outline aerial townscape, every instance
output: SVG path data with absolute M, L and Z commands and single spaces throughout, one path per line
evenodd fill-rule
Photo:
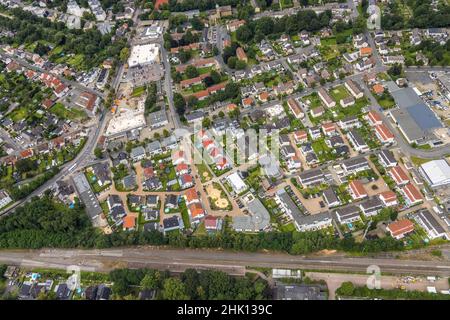
M 0 300 L 18 300 L 450 300 L 450 0 L 342 0 L 0 0 Z M 372 288 L 366 280 L 375 273 L 382 277 Z

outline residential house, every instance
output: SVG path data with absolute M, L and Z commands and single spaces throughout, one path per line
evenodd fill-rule
M 360 210 L 357 206 L 354 205 L 350 205 L 343 208 L 340 208 L 335 211 L 335 214 L 337 219 L 340 224 L 348 224 L 353 223 L 359 221 L 361 221 Z
M 384 207 L 384 205 L 382 201 L 377 197 L 373 197 L 365 201 L 360 204 L 360 208 L 363 213 L 366 217 L 369 217 L 377 215 Z
M 365 189 L 362 183 L 358 180 L 352 180 L 348 187 L 350 195 L 351 195 L 353 200 L 360 200 L 365 198 L 368 197 L 367 191 Z
M 408 184 L 410 181 L 409 177 L 407 175 L 403 169 L 399 166 L 398 165 L 396 166 L 391 168 L 388 172 L 389 176 L 393 179 L 397 186 L 402 186 Z
M 391 191 L 386 191 L 379 194 L 379 198 L 385 207 L 390 207 L 397 206 L 398 204 L 397 196 L 395 192 Z
M 356 157 L 345 160 L 341 163 L 341 166 L 343 170 L 346 175 L 354 174 L 360 172 L 371 169 L 370 168 L 369 163 L 365 157 Z
M 302 109 L 297 101 L 293 98 L 289 98 L 287 102 L 288 106 L 293 114 L 297 119 L 301 119 L 304 118 L 305 115 Z
M 355 99 L 359 99 L 363 97 L 364 95 L 363 91 L 362 90 L 353 80 L 349 79 L 345 82 L 345 85 L 346 89 L 350 92 Z
M 338 123 L 341 129 L 346 130 L 348 130 L 352 128 L 359 128 L 361 127 L 361 123 L 358 118 L 359 117 L 353 116 L 349 116 L 339 121 L 339 123 Z
M 395 142 L 395 138 L 391 131 L 388 129 L 386 125 L 382 124 L 380 125 L 376 125 L 375 128 L 375 132 L 377 137 L 383 145 L 384 144 L 391 144 Z
M 308 136 L 306 131 L 304 130 L 300 130 L 295 132 L 294 133 L 294 139 L 297 144 L 301 144 L 308 141 Z
M 347 134 L 347 136 L 352 145 L 355 150 L 361 153 L 363 153 L 369 151 L 370 149 L 362 137 L 359 133 L 359 132 L 354 129 L 350 129 Z
M 336 103 L 331 97 L 325 89 L 321 88 L 320 88 L 318 92 L 318 94 L 321 100 L 325 105 L 327 108 L 331 108 L 336 106 Z
M 370 111 L 367 115 L 366 117 L 370 125 L 373 126 L 381 125 L 383 122 L 381 117 L 380 114 L 374 111 Z
M 133 148 L 131 151 L 130 156 L 133 162 L 136 162 L 141 160 L 145 158 L 146 155 L 145 148 L 141 146 L 140 146 Z
M 398 165 L 398 161 L 395 159 L 394 155 L 391 151 L 387 150 L 383 150 L 378 153 L 378 159 L 381 165 L 386 168 L 394 167 Z
M 398 240 L 402 239 L 406 235 L 411 233 L 415 230 L 414 225 L 410 220 L 406 219 L 402 219 L 389 224 L 386 228 L 386 229 L 390 234 L 392 237 Z
M 335 191 L 330 187 L 323 192 L 323 198 L 328 206 L 330 208 L 335 207 L 341 205 L 341 202 L 336 195 Z
M 449 237 L 446 231 L 436 219 L 430 211 L 426 209 L 420 211 L 413 216 L 415 221 L 425 230 L 429 239 L 434 240 L 432 239 L 443 238 L 449 240 Z
M 413 206 L 422 202 L 423 202 L 423 197 L 421 193 L 412 183 L 409 183 L 400 189 L 400 191 L 404 197 L 407 206 Z
M 192 176 L 188 174 L 184 174 L 179 177 L 180 186 L 184 189 L 186 189 L 191 187 L 194 185 L 194 181 Z

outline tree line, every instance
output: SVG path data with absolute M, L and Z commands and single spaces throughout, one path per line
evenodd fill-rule
M 259 42 L 267 36 L 275 34 L 283 34 L 294 35 L 304 30 L 312 32 L 317 31 L 325 27 L 329 27 L 332 16 L 332 12 L 328 10 L 319 14 L 312 10 L 305 10 L 303 11 L 298 11 L 295 15 L 285 16 L 281 18 L 263 17 L 259 19 L 250 21 L 237 29 L 236 34 L 237 40 L 243 43 L 248 43 L 253 40 Z
M 109 273 L 110 280 L 114 283 L 112 289 L 114 298 L 119 299 L 132 299 L 142 290 L 152 290 L 156 291 L 156 299 L 169 300 L 254 300 L 268 299 L 271 296 L 270 289 L 266 281 L 261 279 L 255 280 L 249 276 L 241 277 L 233 277 L 221 271 L 210 270 L 198 271 L 194 269 L 187 269 L 178 277 L 171 276 L 168 271 L 163 272 L 151 269 L 116 269 Z
M 159 232 L 143 232 L 139 231 L 129 232 L 115 232 L 109 235 L 105 235 L 93 227 L 83 208 L 78 204 L 72 209 L 57 202 L 46 194 L 43 198 L 35 198 L 25 205 L 16 209 L 15 213 L 0 220 L 0 248 L 25 248 L 36 249 L 46 247 L 73 248 L 105 248 L 122 246 L 145 245 L 167 245 L 180 248 L 218 248 L 253 252 L 263 250 L 279 251 L 297 255 L 310 253 L 326 249 L 335 249 L 350 252 L 362 252 L 367 253 L 404 250 L 403 243 L 390 237 L 358 243 L 352 238 L 340 240 L 332 234 L 326 234 L 322 232 L 262 232 L 255 234 L 250 234 L 235 232 L 226 227 L 223 232 L 216 235 L 191 236 L 173 233 L 166 236 Z
M 408 291 L 395 288 L 396 289 L 370 289 L 366 286 L 356 286 L 351 282 L 345 282 L 336 290 L 336 294 L 342 297 L 358 297 L 371 298 L 373 299 L 378 298 L 390 300 L 450 300 L 450 295 L 448 295 L 437 293 L 437 294 L 421 291 L 412 290 L 408 290 Z
M 408 28 L 429 28 L 446 27 L 450 26 L 450 5 L 443 2 L 437 3 L 438 9 L 434 11 L 431 0 L 424 0 L 422 1 L 407 1 L 407 4 L 410 8 L 412 12 L 412 16 L 408 18 L 404 17 L 398 2 L 392 1 L 387 5 L 388 10 L 382 14 L 382 18 L 381 21 L 383 29 L 387 29 L 396 30 Z
M 12 19 L 0 15 L 0 27 L 7 30 L 14 32 L 14 37 L 3 37 L 2 41 L 9 44 L 31 44 L 40 41 L 50 42 L 53 46 L 62 46 L 64 54 L 84 54 L 83 66 L 89 69 L 100 64 L 101 62 L 110 57 L 117 57 L 122 49 L 127 46 L 125 39 L 118 39 L 112 43 L 111 33 L 103 35 L 95 28 L 87 30 L 68 29 L 63 22 L 53 22 L 48 19 L 39 17 L 16 7 L 15 9 L 11 9 Z M 39 50 L 43 50 L 42 45 Z
M 171 12 L 181 12 L 198 9 L 199 11 L 203 11 L 215 9 L 216 5 L 223 6 L 230 5 L 235 7 L 243 2 L 239 0 L 183 0 L 185 1 L 170 0 L 168 6 L 168 7 Z

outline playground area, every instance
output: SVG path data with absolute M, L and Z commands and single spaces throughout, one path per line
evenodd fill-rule
M 231 205 L 225 194 L 223 190 L 220 189 L 222 188 L 214 183 L 207 185 L 206 190 L 207 194 L 210 199 L 211 205 L 212 208 L 216 208 L 219 210 L 229 210 L 231 209 Z

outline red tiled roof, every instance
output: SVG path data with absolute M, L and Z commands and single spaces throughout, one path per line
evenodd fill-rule
M 188 208 L 192 218 L 195 218 L 204 214 L 204 210 L 201 204 L 199 203 L 193 203 L 188 206 Z
M 418 191 L 416 187 L 410 183 L 409 183 L 402 189 L 403 191 L 410 201 L 414 203 L 414 202 L 422 200 L 423 198 L 422 194 Z
M 217 228 L 217 224 L 218 218 L 213 216 L 208 215 L 204 220 L 205 227 L 208 229 L 215 229 Z
M 200 200 L 199 199 L 196 189 L 195 191 L 195 188 L 190 188 L 192 189 L 189 189 L 185 192 L 186 202 L 189 203 L 196 200 Z
M 403 220 L 396 221 L 388 225 L 387 227 L 393 237 L 397 237 L 404 234 L 411 232 L 414 230 L 414 225 L 411 221 L 407 219 L 403 219 Z
M 181 163 L 176 166 L 176 171 L 179 172 L 186 170 L 188 170 L 188 165 L 184 163 Z
M 380 198 L 381 198 L 386 202 L 391 202 L 397 200 L 397 196 L 395 192 L 391 191 L 386 191 L 379 194 Z
M 381 117 L 378 113 L 374 111 L 370 111 L 368 114 L 368 117 L 371 123 L 374 124 L 381 123 L 382 121 Z
M 391 175 L 397 184 L 407 183 L 405 182 L 409 181 L 409 179 L 407 175 L 404 171 L 400 166 L 392 167 L 390 171 Z
M 392 133 L 384 124 L 380 124 L 380 125 L 375 126 L 375 129 L 382 139 L 383 142 L 388 141 L 394 139 L 394 135 Z
M 362 183 L 358 180 L 353 180 L 350 184 L 349 186 L 351 189 L 353 193 L 357 198 L 361 198 L 367 196 L 367 193 Z
M 123 227 L 126 229 L 134 228 L 136 224 L 136 220 L 135 216 L 129 215 L 128 215 L 123 218 Z

